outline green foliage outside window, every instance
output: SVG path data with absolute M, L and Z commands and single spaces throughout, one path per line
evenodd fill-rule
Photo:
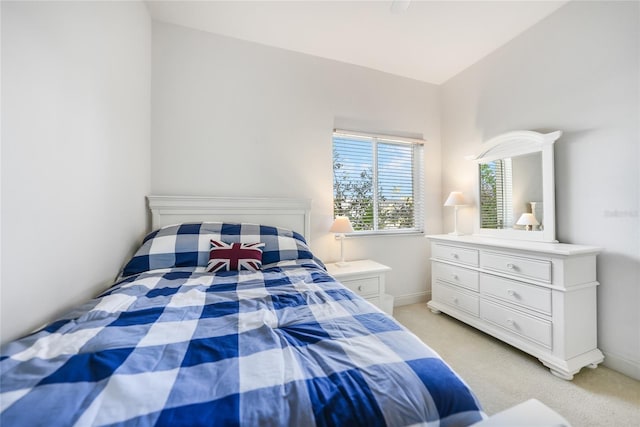
M 497 215 L 498 210 L 495 163 L 480 163 L 480 185 L 481 227 L 492 229 L 502 228 Z

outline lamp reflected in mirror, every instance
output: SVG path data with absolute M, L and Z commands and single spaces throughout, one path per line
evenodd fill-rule
M 520 217 L 516 223 L 516 224 L 521 226 L 525 226 L 526 231 L 532 231 L 534 226 L 538 226 L 540 224 L 539 223 L 533 213 L 523 213 Z

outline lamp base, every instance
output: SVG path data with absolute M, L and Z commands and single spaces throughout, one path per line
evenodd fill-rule
M 347 267 L 351 264 L 348 262 L 344 261 L 340 261 L 335 263 L 334 264 L 338 267 Z
M 464 235 L 465 234 L 457 231 L 453 231 L 453 232 L 448 233 L 449 235 L 460 236 Z

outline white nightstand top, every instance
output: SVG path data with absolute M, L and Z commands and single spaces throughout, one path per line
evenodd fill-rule
M 329 263 L 325 265 L 329 274 L 335 277 L 347 277 L 352 275 L 356 275 L 364 273 L 383 273 L 391 270 L 391 268 L 387 266 L 371 260 L 358 260 L 354 261 L 348 261 L 348 265 L 340 267 L 334 263 Z

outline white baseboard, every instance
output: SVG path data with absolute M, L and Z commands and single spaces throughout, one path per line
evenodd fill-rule
M 417 303 L 424 303 L 428 302 L 431 298 L 431 291 L 422 292 L 397 296 L 395 298 L 394 302 L 394 306 L 400 306 L 412 304 Z
M 640 380 L 640 363 L 622 356 L 609 352 L 603 351 L 604 356 L 605 354 L 605 359 L 603 365 L 611 369 L 621 373 L 630 377 L 637 380 Z

